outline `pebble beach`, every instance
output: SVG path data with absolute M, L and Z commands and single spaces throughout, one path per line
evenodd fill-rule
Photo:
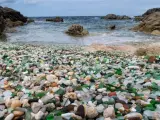
M 160 56 L 143 56 L 139 57 L 121 52 L 111 51 L 113 52 L 99 51 L 89 52 L 84 50 L 84 46 L 66 45 L 41 45 L 10 43 L 0 43 L 0 119 L 3 120 L 160 120 L 160 64 L 159 66 Z

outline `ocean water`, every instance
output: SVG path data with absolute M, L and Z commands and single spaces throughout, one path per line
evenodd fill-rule
M 156 36 L 148 35 L 143 33 L 130 31 L 130 27 L 131 28 L 139 23 L 133 20 L 121 20 L 123 21 L 115 20 L 104 20 L 100 18 L 102 17 L 98 17 L 92 16 L 94 17 L 62 17 L 64 18 L 64 22 L 62 23 L 46 22 L 44 17 L 32 18 L 36 21 L 33 23 L 31 23 L 27 25 L 19 27 L 16 28 L 17 32 L 13 33 L 8 33 L 7 36 L 7 42 L 16 42 L 39 43 L 46 44 L 44 43 L 53 44 L 72 44 L 85 45 L 89 45 L 94 43 L 103 44 L 122 44 L 128 42 L 133 42 L 154 41 L 160 41 L 160 37 Z M 73 24 L 78 24 L 83 25 L 84 28 L 88 30 L 90 34 L 88 36 L 82 37 L 72 37 L 65 34 L 65 31 Z M 115 24 L 117 28 L 115 29 L 117 30 L 110 30 L 106 28 L 112 25 Z

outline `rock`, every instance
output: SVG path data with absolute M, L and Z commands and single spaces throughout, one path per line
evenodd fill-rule
M 77 94 L 74 92 L 69 92 L 71 93 L 67 93 L 65 96 L 68 98 L 73 99 L 71 100 L 76 100 L 77 98 Z
M 0 36 L 2 34 L 5 28 L 5 23 L 4 19 L 2 15 L 2 11 L 0 9 Z
M 113 25 L 109 26 L 110 31 L 111 30 L 113 30 L 117 27 L 114 25 Z
M 75 114 L 83 118 L 85 118 L 86 114 L 85 107 L 82 105 L 80 105 L 77 109 L 76 113 Z
M 136 21 L 142 21 L 143 20 L 143 16 L 135 16 L 134 19 Z
M 50 103 L 45 105 L 47 111 L 51 111 L 50 112 L 54 110 L 55 108 L 55 107 L 54 103 Z
M 83 28 L 84 27 L 78 24 L 73 24 L 73 25 L 69 27 L 69 28 L 66 32 L 66 34 L 73 36 L 85 36 L 89 34 L 89 32 Z
M 4 120 L 12 120 L 14 116 L 14 114 L 12 113 L 8 115 Z
M 4 7 L 0 7 L 0 11 L 2 11 L 2 15 L 6 23 L 6 26 L 9 27 L 15 27 L 21 25 L 22 25 L 27 22 L 27 18 L 25 17 L 19 12 L 13 9 L 6 7 L 2 8 Z
M 8 109 L 11 105 L 12 103 L 12 100 L 9 98 L 8 98 L 5 100 L 5 104 Z
M 21 99 L 22 107 L 29 107 L 31 105 L 28 103 L 28 99 L 23 99 L 22 101 Z
M 108 94 L 109 97 L 113 96 L 117 96 L 116 92 L 111 92 Z
M 53 94 L 47 94 L 47 95 L 41 98 L 41 101 L 45 104 L 52 99 L 53 99 L 54 95 L 53 97 Z
M 112 120 L 110 117 L 108 118 L 103 119 L 105 120 Z
M 27 19 L 27 23 L 29 23 L 27 24 L 32 23 L 36 21 L 33 19 Z
M 12 108 L 14 109 L 18 107 L 21 107 L 22 104 L 21 104 L 20 100 L 12 100 L 11 107 Z
M 151 14 L 144 17 L 143 21 L 137 26 L 136 26 L 131 30 L 138 31 L 142 32 L 156 35 L 160 35 L 160 21 L 159 23 L 160 17 L 160 12 L 155 12 Z
M 124 119 L 131 120 L 135 119 L 138 120 L 142 120 L 143 116 L 139 113 L 130 113 L 126 115 L 125 114 Z
M 101 103 L 100 105 L 96 106 L 97 112 L 99 113 L 103 113 L 103 112 L 105 108 Z
M 148 10 L 141 16 L 145 17 L 143 16 L 147 16 L 151 14 L 156 12 L 160 12 L 160 8 L 153 8 Z
M 87 107 L 86 110 L 86 116 L 89 118 L 94 118 L 98 116 L 98 113 L 95 107 Z
M 37 114 L 31 113 L 32 117 L 36 119 L 37 120 L 43 119 L 42 118 L 44 115 L 45 114 L 41 111 L 40 110 Z
M 150 33 L 153 35 L 160 35 L 160 30 L 155 30 Z
M 119 110 L 122 106 L 123 108 L 123 104 L 119 103 L 116 103 L 115 106 L 115 108 Z
M 14 111 L 13 113 L 15 117 L 21 116 L 25 113 L 22 111 Z
M 7 113 L 7 109 L 6 109 L 2 111 L 0 111 L 0 118 L 5 117 L 3 116 Z
M 12 28 L 12 27 L 23 26 L 25 24 L 21 21 L 16 21 L 14 22 L 9 19 L 6 19 L 6 26 Z
M 154 111 L 147 110 L 143 112 L 143 116 L 145 116 L 149 119 L 155 119 L 155 115 L 154 117 L 155 113 Z
M 12 92 L 9 90 L 5 90 L 7 91 L 3 92 L 3 96 L 6 98 L 11 98 Z
M 32 102 L 31 108 L 33 113 L 38 113 L 38 111 L 42 108 L 42 104 L 41 104 L 37 102 L 33 103 Z
M 5 105 L 1 105 L 0 103 L 0 111 L 3 111 L 5 109 Z
M 149 64 L 150 63 L 154 63 L 156 61 L 156 57 L 154 56 L 150 56 L 148 59 Z
M 55 17 L 57 18 L 50 18 L 46 19 L 46 21 L 55 22 L 63 22 L 64 21 L 63 18 L 59 17 Z
M 109 20 L 127 20 L 132 19 L 128 16 L 124 15 L 122 16 L 113 14 L 109 14 L 103 17 L 102 18 L 102 19 Z
M 140 48 L 136 50 L 135 54 L 138 56 L 143 56 L 147 55 L 147 50 L 144 48 Z
M 103 114 L 104 118 L 109 118 L 107 117 L 114 118 L 115 118 L 115 112 L 113 107 L 111 106 L 110 106 L 104 110 Z
M 63 118 L 67 120 L 71 120 L 70 119 L 73 115 L 73 113 L 66 113 L 61 115 L 62 117 Z

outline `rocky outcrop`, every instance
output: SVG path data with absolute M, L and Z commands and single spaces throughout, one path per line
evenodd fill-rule
M 147 15 L 147 16 L 143 18 L 142 22 L 137 26 L 132 29 L 135 31 L 139 31 L 152 34 L 155 35 L 160 35 L 160 12 L 156 12 L 154 13 L 153 13 L 149 15 Z
M 127 20 L 132 19 L 128 16 L 124 15 L 122 16 L 113 14 L 109 14 L 103 17 L 102 18 L 102 19 L 109 20 Z
M 59 17 L 54 17 L 56 18 L 50 18 L 46 19 L 46 21 L 55 22 L 63 22 L 64 21 L 63 18 Z
M 160 12 L 160 8 L 154 8 L 147 10 L 142 16 L 144 17 L 151 14 L 156 12 Z
M 32 23 L 36 21 L 33 19 L 27 19 L 27 23 Z
M 89 32 L 83 28 L 84 27 L 78 24 L 73 24 L 73 25 L 69 27 L 69 28 L 66 32 L 66 34 L 73 36 L 85 36 L 89 34 Z
M 2 11 L 0 11 L 0 36 L 2 34 L 5 28 L 5 23 L 2 15 Z
M 142 21 L 143 20 L 143 16 L 135 16 L 134 19 L 136 21 Z
M 0 10 L 3 17 L 5 21 L 7 27 L 14 27 L 22 25 L 27 22 L 27 17 L 25 17 L 19 12 L 13 9 L 6 7 L 2 8 L 4 7 L 0 7 Z

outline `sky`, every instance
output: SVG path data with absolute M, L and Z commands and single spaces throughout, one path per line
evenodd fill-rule
M 103 16 L 111 13 L 115 14 L 122 15 L 134 16 L 143 14 L 145 11 L 151 8 L 160 7 L 160 0 L 0 0 L 0 6 L 6 6 L 15 9 L 19 11 L 24 15 L 29 17 L 44 16 Z

